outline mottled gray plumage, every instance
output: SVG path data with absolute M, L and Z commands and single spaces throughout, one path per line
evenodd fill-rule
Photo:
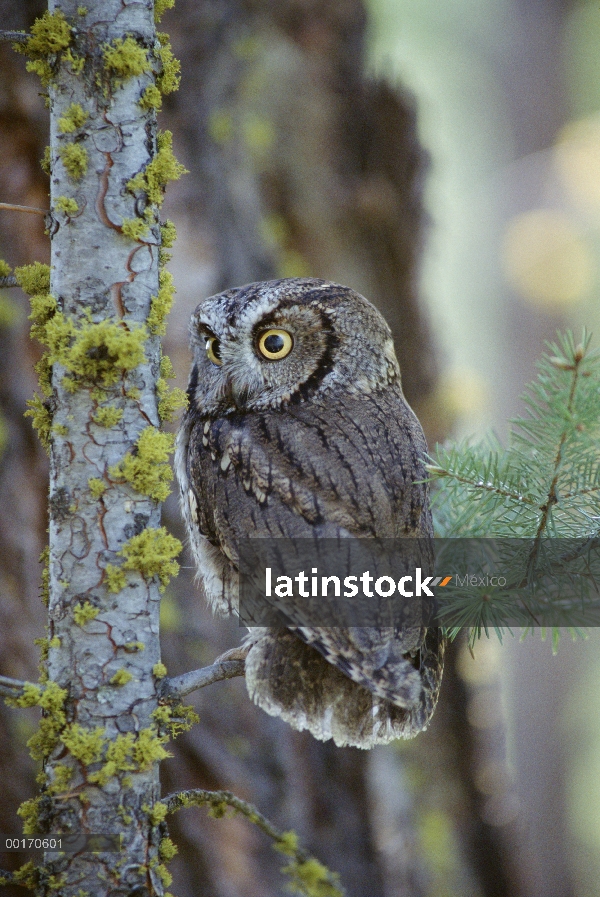
M 193 363 L 189 386 L 190 404 L 179 431 L 176 463 L 183 509 L 192 548 L 208 599 L 216 611 L 235 614 L 238 606 L 237 545 L 241 538 L 332 538 L 352 536 L 386 538 L 433 535 L 423 460 L 426 446 L 421 426 L 404 398 L 389 327 L 371 303 L 346 287 L 314 279 L 288 279 L 252 284 L 211 297 L 199 305 L 191 320 Z M 250 696 L 265 710 L 322 739 L 363 747 L 415 734 L 426 726 L 436 704 L 443 665 L 443 641 L 438 630 L 420 627 L 343 629 L 302 627 L 290 630 L 251 629 L 245 675 Z M 269 346 L 285 355 L 272 361 L 262 357 L 259 347 L 274 329 Z

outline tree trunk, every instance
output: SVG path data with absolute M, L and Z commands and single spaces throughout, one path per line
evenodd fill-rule
M 159 433 L 156 388 L 160 362 L 160 343 L 148 318 L 159 290 L 159 225 L 150 176 L 130 183 L 157 156 L 155 109 L 139 102 L 144 90 L 154 84 L 156 64 L 153 2 L 124 4 L 118 0 L 87 0 L 85 8 L 73 0 L 51 0 L 47 43 L 37 50 L 30 40 L 29 55 L 48 85 L 51 115 L 51 295 L 33 296 L 34 324 L 51 369 L 51 380 L 40 384 L 51 419 L 50 523 L 47 687 L 39 702 L 46 709 L 35 752 L 45 760 L 42 797 L 25 808 L 26 829 L 52 834 L 114 834 L 120 836 L 123 852 L 47 854 L 38 878 L 38 895 L 55 893 L 58 880 L 62 897 L 83 893 L 163 895 L 166 876 L 159 859 L 159 817 L 150 810 L 159 795 L 158 762 L 166 753 L 152 714 L 157 708 L 154 668 L 159 661 L 158 615 L 161 581 L 166 581 L 168 566 L 156 562 L 157 549 L 175 550 L 160 526 L 160 501 L 166 489 L 168 436 Z

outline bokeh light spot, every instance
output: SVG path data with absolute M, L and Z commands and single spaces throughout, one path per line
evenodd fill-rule
M 519 215 L 512 219 L 506 230 L 503 248 L 503 261 L 506 277 L 515 290 L 524 298 L 552 313 L 561 313 L 565 307 L 577 302 L 590 290 L 594 280 L 595 268 L 592 251 L 571 220 L 561 212 L 548 209 L 540 209 Z
M 596 115 L 584 119 L 571 122 L 562 129 L 554 150 L 554 161 L 559 174 L 571 198 L 577 205 L 600 212 L 600 116 Z

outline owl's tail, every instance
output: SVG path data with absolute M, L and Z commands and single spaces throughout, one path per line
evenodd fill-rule
M 246 663 L 246 682 L 251 699 L 270 715 L 281 717 L 299 731 L 308 729 L 315 738 L 324 741 L 333 739 L 336 745 L 367 748 L 399 738 L 412 738 L 426 727 L 435 709 L 441 683 L 445 642 L 438 629 L 427 629 L 419 654 L 409 660 L 400 657 L 401 663 L 388 662 L 381 670 L 363 669 L 360 664 L 345 662 L 340 653 L 328 660 L 327 650 L 314 639 L 309 645 L 290 630 L 254 629 L 245 641 L 250 648 Z

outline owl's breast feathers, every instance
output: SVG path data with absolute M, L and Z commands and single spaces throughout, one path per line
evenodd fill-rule
M 342 529 L 357 536 L 387 538 L 431 534 L 431 521 L 427 499 L 427 486 L 418 482 L 426 477 L 422 459 L 427 448 L 419 423 L 399 392 L 389 390 L 364 396 L 342 395 L 333 413 L 315 403 L 308 405 L 291 405 L 279 410 L 227 416 L 216 420 L 189 420 L 188 482 L 195 493 L 199 530 L 214 543 L 248 537 L 311 537 L 318 526 L 320 535 L 336 535 Z

